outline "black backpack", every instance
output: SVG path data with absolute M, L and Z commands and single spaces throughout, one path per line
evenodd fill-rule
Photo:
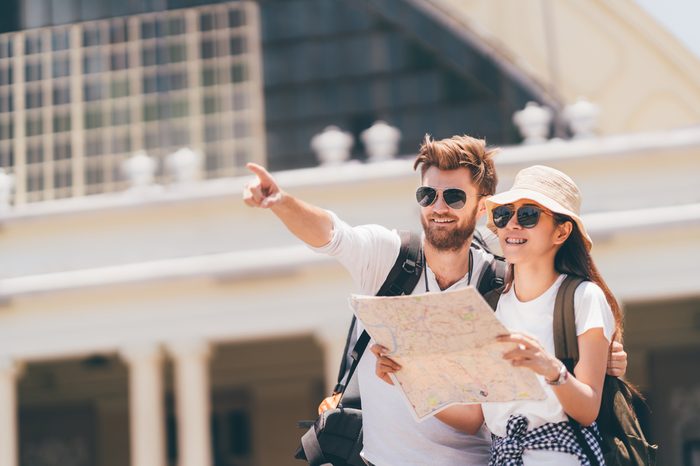
M 631 466 L 654 466 L 658 446 L 649 444 L 641 428 L 635 406 L 646 406 L 637 390 L 626 381 L 606 374 L 603 389 L 600 411 L 596 421 L 602 438 L 601 448 L 607 465 Z M 572 374 L 579 357 L 578 346 L 575 324 L 574 293 L 577 288 L 585 279 L 570 275 L 562 283 L 555 300 L 553 326 L 556 357 L 561 360 Z M 582 436 L 581 427 L 576 421 L 570 418 L 570 422 L 591 464 L 596 466 L 595 455 L 590 450 Z
M 365 466 L 360 454 L 362 447 L 362 418 L 359 385 L 353 375 L 370 339 L 366 330 L 357 338 L 357 319 L 353 316 L 347 335 L 345 348 L 333 394 L 339 398 L 338 407 L 324 411 L 316 421 L 301 421 L 298 426 L 307 429 L 295 454 L 295 458 L 305 460 L 312 466 L 330 465 L 337 466 Z M 421 236 L 412 232 L 400 231 L 401 247 L 397 258 L 376 296 L 390 296 L 411 295 L 424 269 Z M 493 255 L 493 259 L 483 268 L 476 282 L 476 287 L 482 295 L 503 285 L 506 267 L 503 257 Z M 489 252 L 488 246 L 479 232 L 475 231 L 471 247 Z

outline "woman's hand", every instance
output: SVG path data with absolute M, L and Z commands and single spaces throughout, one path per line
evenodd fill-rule
M 370 349 L 375 355 L 377 359 L 376 367 L 375 371 L 377 376 L 388 384 L 393 385 L 393 382 L 389 376 L 390 373 L 394 373 L 402 368 L 401 366 L 390 358 L 384 356 L 389 350 L 379 345 L 375 344 L 370 347 Z
M 552 381 L 558 378 L 562 363 L 555 357 L 547 352 L 535 338 L 519 333 L 514 333 L 507 335 L 502 335 L 496 338 L 498 342 L 512 342 L 517 344 L 516 348 L 504 353 L 503 358 L 510 361 L 513 366 L 520 367 L 525 367 L 540 375 L 544 376 L 546 380 Z

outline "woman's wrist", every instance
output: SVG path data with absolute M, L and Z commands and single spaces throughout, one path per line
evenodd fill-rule
M 551 377 L 553 378 L 546 377 L 545 380 L 549 385 L 561 385 L 565 383 L 568 379 L 568 370 L 564 364 L 560 361 L 557 361 L 559 365 L 558 373 L 556 377 Z
M 557 359 L 553 358 L 550 362 L 550 367 L 545 375 L 543 374 L 546 382 L 550 384 L 555 383 L 559 378 L 563 367 L 563 363 Z

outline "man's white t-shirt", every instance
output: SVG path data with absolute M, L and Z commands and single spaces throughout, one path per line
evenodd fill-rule
M 555 354 L 553 331 L 553 314 L 556 295 L 566 275 L 562 273 L 548 290 L 535 299 L 525 302 L 519 301 L 513 287 L 501 296 L 497 308 L 496 315 L 506 328 L 513 331 L 526 333 L 535 337 L 549 354 Z M 566 421 L 568 418 L 552 389 L 542 376 L 537 377 L 546 394 L 546 399 L 541 401 L 495 402 L 482 404 L 485 422 L 491 432 L 501 437 L 506 436 L 506 427 L 509 416 L 517 414 L 524 415 L 529 421 L 528 432 L 544 424 Z M 606 339 L 610 342 L 615 329 L 615 321 L 609 305 L 601 288 L 592 282 L 584 282 L 575 290 L 574 299 L 576 334 L 581 335 L 592 328 L 602 328 Z M 530 450 L 525 450 L 523 457 L 524 465 L 551 466 L 578 466 L 579 462 L 575 456 L 561 452 Z
M 376 356 L 370 351 L 365 351 L 358 366 L 357 373 L 363 409 L 363 457 L 378 466 L 434 465 L 447 466 L 461 466 L 484 465 L 488 463 L 490 444 L 490 435 L 484 427 L 477 435 L 471 435 L 458 431 L 433 417 L 419 423 L 414 419 L 398 389 L 378 378 L 375 373 Z M 351 227 L 332 213 L 333 222 L 333 237 L 326 246 L 312 249 L 335 257 L 350 273 L 364 295 L 375 295 L 385 280 L 399 253 L 401 241 L 397 232 L 378 225 L 366 225 Z M 489 255 L 482 250 L 473 249 L 472 282 L 476 281 Z M 427 275 L 428 287 L 430 291 L 440 290 L 434 275 L 428 266 L 422 272 Z M 469 286 L 467 275 L 448 289 L 453 290 Z M 422 276 L 413 293 L 425 293 L 425 276 Z

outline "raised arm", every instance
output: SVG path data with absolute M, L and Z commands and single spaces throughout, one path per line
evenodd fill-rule
M 333 224 L 331 216 L 324 210 L 294 197 L 280 189 L 276 181 L 266 169 L 259 165 L 249 162 L 246 166 L 257 178 L 246 184 L 243 191 L 243 200 L 248 206 L 269 209 L 283 222 L 290 232 L 309 245 L 315 247 L 323 246 L 331 240 L 332 236 Z

